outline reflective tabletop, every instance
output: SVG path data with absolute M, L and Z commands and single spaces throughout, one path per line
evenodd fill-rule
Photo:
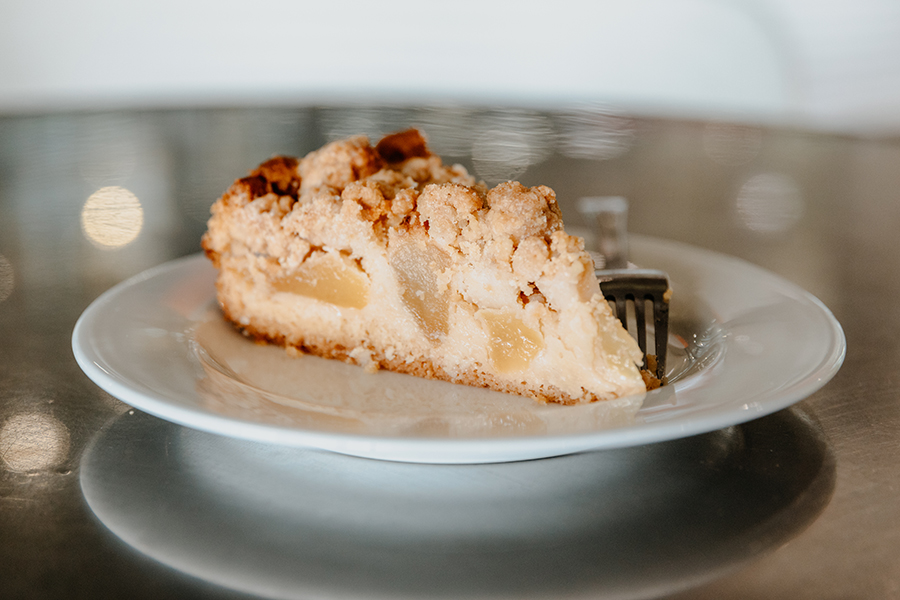
M 0 598 L 717 598 L 900 599 L 900 403 L 896 362 L 900 360 L 900 276 L 900 138 L 859 138 L 736 123 L 637 118 L 596 105 L 554 111 L 466 106 L 373 107 L 345 106 L 72 113 L 0 117 Z M 151 267 L 197 252 L 211 203 L 237 178 L 273 154 L 303 155 L 329 141 L 362 132 L 372 138 L 411 126 L 419 126 L 446 161 L 458 162 L 489 184 L 511 179 L 554 188 L 568 228 L 595 243 L 591 219 L 579 210 L 579 198 L 609 196 L 629 199 L 628 231 L 736 256 L 782 277 L 820 298 L 843 326 L 847 357 L 833 381 L 789 409 L 725 429 L 653 444 L 503 464 L 435 465 L 388 462 L 227 438 L 179 426 L 133 409 L 95 386 L 76 365 L 70 344 L 77 317 L 105 290 Z

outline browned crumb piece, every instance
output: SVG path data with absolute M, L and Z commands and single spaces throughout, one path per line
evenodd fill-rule
M 648 391 L 656 389 L 667 384 L 667 378 L 660 379 L 656 376 L 657 368 L 657 356 L 652 354 L 646 354 L 647 368 L 640 371 L 642 377 Z
M 389 163 L 399 163 L 411 158 L 418 157 L 426 158 L 431 155 L 424 138 L 418 130 L 411 129 L 384 137 L 376 146 L 376 150 L 383 159 Z

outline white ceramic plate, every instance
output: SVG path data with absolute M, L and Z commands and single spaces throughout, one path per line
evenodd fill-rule
M 73 334 L 73 353 L 84 372 L 104 390 L 140 410 L 189 427 L 233 437 L 285 445 L 312 447 L 370 458 L 429 463 L 477 463 L 532 459 L 597 449 L 631 446 L 684 437 L 742 423 L 785 408 L 815 392 L 835 375 L 846 353 L 843 332 L 830 311 L 804 290 L 764 270 L 740 260 L 674 242 L 634 236 L 631 246 L 633 260 L 642 266 L 667 270 L 673 290 L 669 355 L 671 384 L 642 397 L 575 407 L 541 404 L 525 398 L 383 372 L 369 374 L 360 368 L 308 356 L 292 357 L 279 348 L 254 344 L 225 324 L 214 302 L 214 269 L 202 255 L 169 262 L 117 285 L 97 299 L 80 317 Z

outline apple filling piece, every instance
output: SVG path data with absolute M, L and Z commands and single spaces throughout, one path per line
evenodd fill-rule
M 391 256 L 390 263 L 395 272 L 402 291 L 402 300 L 422 330 L 432 342 L 437 342 L 448 333 L 449 319 L 449 292 L 446 287 L 440 288 L 438 284 L 438 274 L 450 267 L 450 258 L 442 251 L 433 245 L 408 242 L 397 246 Z
M 498 371 L 506 373 L 520 371 L 527 368 L 544 347 L 543 337 L 540 332 L 528 326 L 519 318 L 507 311 L 501 310 L 482 309 L 477 313 L 486 326 L 490 340 L 489 355 L 494 366 Z
M 271 279 L 272 286 L 276 292 L 286 292 L 308 297 L 340 307 L 362 309 L 368 304 L 369 284 L 367 275 L 353 259 L 338 252 L 315 251 L 298 268 L 289 273 Z

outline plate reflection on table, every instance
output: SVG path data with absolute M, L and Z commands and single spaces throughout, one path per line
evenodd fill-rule
M 228 588 L 272 598 L 473 597 L 560 597 L 647 598 L 692 587 L 731 571 L 791 539 L 811 523 L 828 503 L 836 480 L 832 452 L 817 426 L 796 407 L 738 426 L 675 441 L 531 461 L 480 465 L 429 465 L 375 461 L 314 450 L 259 444 L 188 429 L 138 412 L 120 416 L 101 431 L 84 454 L 81 467 L 81 488 L 91 509 L 114 534 L 139 551 L 178 570 Z

